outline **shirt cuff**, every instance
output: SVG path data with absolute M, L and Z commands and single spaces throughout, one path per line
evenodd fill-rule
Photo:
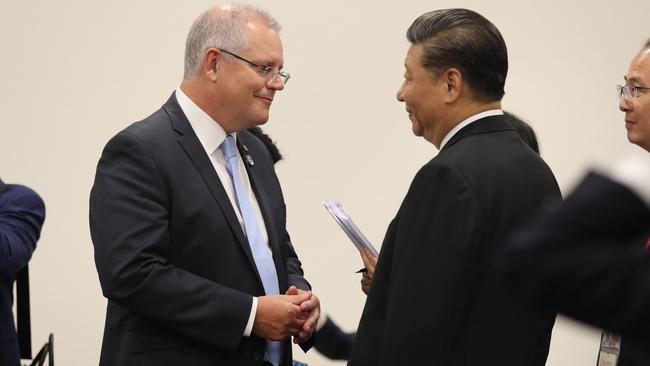
M 253 297 L 250 314 L 243 336 L 248 337 L 251 335 L 255 317 L 257 309 L 258 300 L 257 297 Z

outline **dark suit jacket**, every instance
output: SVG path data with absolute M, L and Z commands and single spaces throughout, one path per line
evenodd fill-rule
M 262 283 L 256 269 L 248 243 L 231 204 L 214 168 L 173 95 L 160 110 L 120 132 L 108 142 L 99 161 L 90 199 L 90 225 L 99 277 L 108 304 L 100 365 L 258 365 L 262 363 L 266 342 L 257 336 L 242 337 L 249 316 L 253 297 L 264 295 Z M 246 167 L 264 218 L 282 293 L 291 285 L 304 289 L 309 289 L 285 228 L 286 218 L 283 196 L 266 147 L 246 130 L 238 133 L 239 151 L 245 146 L 255 165 Z M 286 366 L 291 364 L 291 347 L 288 339 L 285 343 Z
M 354 341 L 355 333 L 346 333 L 333 321 L 328 316 L 325 323 L 318 331 L 315 336 L 314 343 L 314 348 L 320 353 L 329 359 L 342 360 L 348 360 L 350 356 L 352 346 Z
M 20 361 L 17 337 L 12 310 L 13 300 L 13 285 L 16 273 L 26 265 L 31 257 L 37 243 L 45 216 L 45 208 L 42 199 L 32 190 L 26 187 L 18 185 L 8 185 L 5 190 L 0 193 L 0 365 L 7 366 L 18 366 Z
M 626 187 L 602 175 L 591 173 L 578 186 L 559 209 L 540 218 L 513 235 L 503 258 L 503 269 L 508 284 L 531 302 L 622 335 L 622 342 L 619 366 L 650 365 L 650 256 L 643 248 L 650 232 L 650 210 L 645 203 Z
M 540 366 L 545 364 L 555 314 L 536 311 L 512 299 L 500 286 L 494 275 L 493 260 L 506 234 L 519 225 L 548 199 L 560 200 L 560 192 L 551 170 L 520 138 L 505 117 L 495 116 L 481 119 L 461 129 L 430 162 L 418 172 L 396 216 L 390 224 L 385 237 L 354 345 L 349 366 L 421 364 L 447 366 L 461 365 L 466 366 Z

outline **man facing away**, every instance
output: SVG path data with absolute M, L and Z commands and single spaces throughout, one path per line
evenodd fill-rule
M 278 23 L 264 11 L 243 5 L 216 7 L 205 12 L 194 22 L 187 37 L 184 80 L 161 109 L 117 134 L 108 142 L 99 161 L 90 199 L 90 225 L 100 283 L 108 304 L 100 365 L 291 365 L 291 337 L 306 347 L 319 315 L 319 300 L 311 291 L 285 228 L 286 220 L 284 199 L 267 148 L 245 129 L 267 122 L 275 94 L 284 88 L 290 76 L 283 69 L 283 53 Z
M 514 301 L 501 287 L 495 276 L 492 263 L 506 233 L 519 225 L 547 200 L 560 200 L 560 192 L 552 172 L 540 157 L 523 142 L 501 110 L 501 103 L 508 66 L 506 45 L 497 28 L 483 16 L 467 9 L 446 9 L 425 13 L 414 21 L 406 33 L 411 45 L 406 56 L 404 81 L 397 93 L 397 99 L 404 103 L 415 135 L 422 137 L 440 150 L 437 156 L 419 170 L 385 236 L 349 363 L 353 366 L 419 364 L 452 366 L 457 365 L 540 366 L 545 364 L 555 314 L 538 311 Z

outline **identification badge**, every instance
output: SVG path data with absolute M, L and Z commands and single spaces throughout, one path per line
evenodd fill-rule
M 601 337 L 600 348 L 598 357 L 597 366 L 616 366 L 617 364 L 620 352 L 621 340 L 621 336 L 607 331 L 603 331 Z

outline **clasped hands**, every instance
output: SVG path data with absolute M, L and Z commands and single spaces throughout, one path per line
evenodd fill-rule
M 283 340 L 290 336 L 294 336 L 294 343 L 301 343 L 309 339 L 315 330 L 320 313 L 320 303 L 318 297 L 310 291 L 305 291 L 291 286 L 285 295 L 271 295 L 258 297 L 258 303 L 253 326 L 252 333 L 257 335 L 265 339 L 277 341 Z

